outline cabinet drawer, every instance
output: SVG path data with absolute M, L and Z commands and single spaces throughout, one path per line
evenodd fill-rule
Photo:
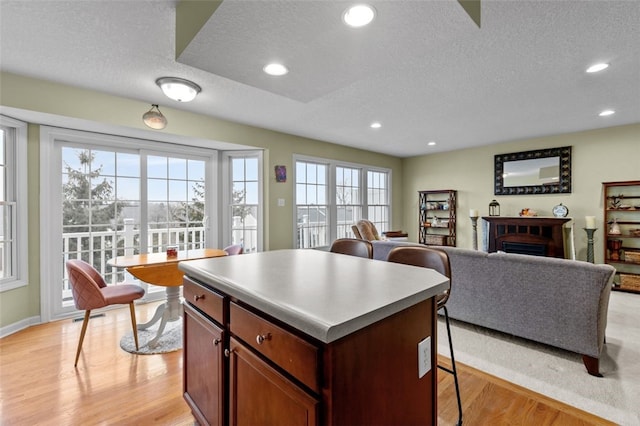
M 319 355 L 319 348 L 280 327 L 232 302 L 230 306 L 230 331 L 253 348 L 316 392 L 320 392 L 318 377 Z
M 192 305 L 196 307 L 216 321 L 221 324 L 224 324 L 223 306 L 224 296 L 221 295 L 208 288 L 201 285 L 186 276 L 185 275 L 183 283 L 184 287 L 183 292 L 184 299 Z

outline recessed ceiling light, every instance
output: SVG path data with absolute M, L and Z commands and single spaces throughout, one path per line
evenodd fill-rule
M 350 7 L 343 13 L 343 21 L 348 25 L 352 27 L 357 28 L 362 27 L 368 24 L 374 19 L 375 15 L 375 9 L 371 6 L 364 4 L 361 4 Z
M 599 63 L 591 66 L 585 71 L 588 73 L 593 73 L 601 71 L 609 67 L 609 64 L 605 63 Z
M 599 113 L 599 116 L 603 117 L 615 114 L 615 111 L 613 110 L 603 110 L 603 111 Z
M 379 122 L 375 122 L 371 123 L 370 127 L 374 129 L 378 129 L 382 127 L 381 123 Z
M 429 143 L 428 141 L 428 146 L 435 146 L 436 144 L 436 142 L 434 141 L 430 141 Z
M 275 76 L 280 76 L 284 75 L 288 73 L 288 71 L 287 67 L 281 64 L 277 63 L 271 63 L 266 65 L 263 69 L 264 72 L 270 75 Z

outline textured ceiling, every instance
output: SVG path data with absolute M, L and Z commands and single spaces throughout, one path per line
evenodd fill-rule
M 370 1 L 378 13 L 371 26 L 355 30 L 343 26 L 340 15 L 350 3 L 339 1 L 265 1 L 225 0 L 176 61 L 175 46 L 175 1 L 97 1 L 0 0 L 0 70 L 87 88 L 275 130 L 404 157 L 508 141 L 640 122 L 640 1 L 506 1 L 482 0 L 482 28 L 478 28 L 455 0 Z M 204 88 L 192 103 L 179 104 L 164 97 L 153 81 L 164 75 L 190 79 Z M 265 76 L 260 69 L 270 60 L 280 60 L 290 68 L 288 76 L 277 78 Z M 585 74 L 586 67 L 603 60 L 612 66 L 599 74 Z M 618 111 L 610 117 L 597 117 L 605 107 Z M 382 129 L 368 128 L 372 121 L 381 121 Z M 426 145 L 431 140 L 438 142 L 434 148 Z

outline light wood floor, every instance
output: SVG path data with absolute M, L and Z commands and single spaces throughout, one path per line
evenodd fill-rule
M 182 351 L 159 355 L 132 355 L 119 348 L 119 340 L 130 328 L 128 308 L 107 311 L 105 316 L 91 320 L 77 369 L 72 367 L 81 323 L 65 320 L 31 327 L 0 340 L 0 425 L 191 425 L 195 422 L 182 396 Z M 591 415 L 476 370 L 459 364 L 458 368 L 462 392 L 465 425 L 600 425 L 611 424 Z M 439 425 L 454 425 L 457 419 L 457 409 L 452 376 L 439 370 L 438 388 Z M 137 306 L 138 321 L 143 322 L 152 316 L 157 303 Z

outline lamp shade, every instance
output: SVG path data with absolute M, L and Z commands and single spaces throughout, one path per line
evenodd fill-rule
M 165 116 L 160 112 L 158 105 L 153 104 L 151 109 L 142 116 L 144 124 L 153 129 L 157 130 L 161 130 L 165 128 L 167 124 L 167 120 Z
M 156 80 L 156 84 L 160 87 L 165 95 L 171 99 L 181 102 L 191 102 L 201 90 L 200 86 L 188 80 L 175 77 L 163 77 Z

